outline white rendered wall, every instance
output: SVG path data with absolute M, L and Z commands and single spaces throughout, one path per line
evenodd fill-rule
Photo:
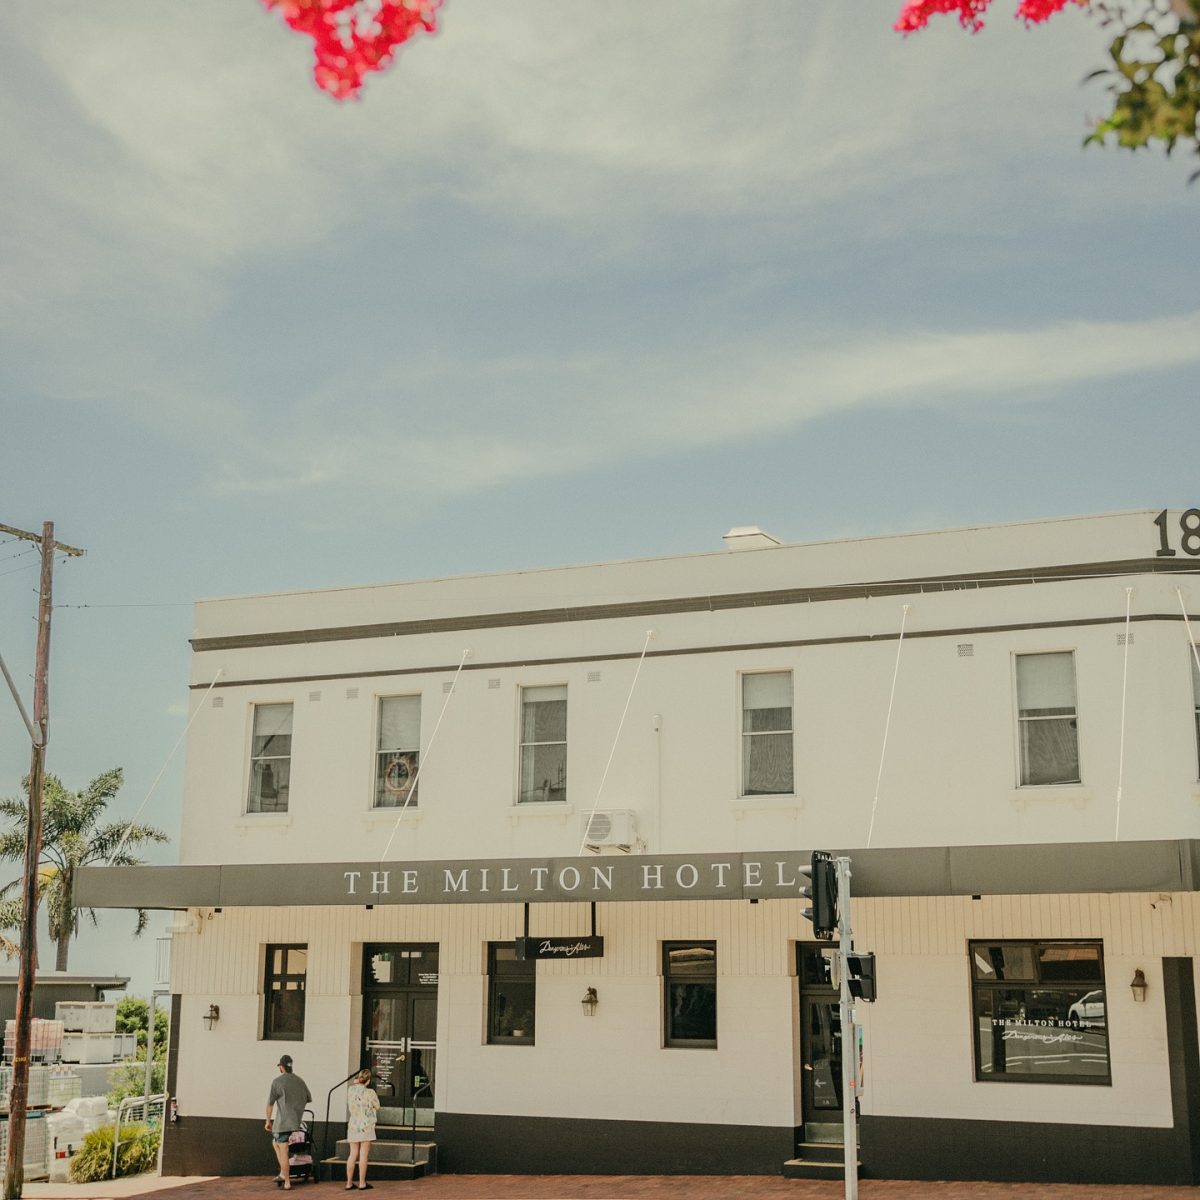
M 598 906 L 598 928 L 607 941 L 604 959 L 538 964 L 536 1045 L 486 1045 L 486 944 L 521 934 L 521 907 L 470 905 L 401 907 L 225 910 L 174 940 L 172 990 L 183 993 L 178 1088 L 182 1114 L 258 1117 L 280 1052 L 288 1052 L 322 1104 L 325 1090 L 358 1065 L 360 953 L 363 942 L 436 942 L 440 945 L 437 1111 L 750 1125 L 782 1127 L 800 1123 L 795 938 L 805 928 L 799 900 L 752 904 L 736 902 L 627 903 Z M 880 1001 L 857 1009 L 866 1031 L 866 1114 L 1157 1127 L 1172 1125 L 1161 958 L 1197 954 L 1200 902 L 1196 896 L 1081 896 L 859 900 L 855 905 L 856 945 L 877 952 Z M 974 1081 L 967 943 L 971 938 L 1102 938 L 1105 960 L 1112 1085 L 1004 1084 Z M 688 937 L 718 942 L 718 1050 L 664 1049 L 661 1034 L 660 942 Z M 260 1041 L 262 947 L 275 941 L 309 945 L 306 1038 L 298 1043 Z M 587 931 L 587 905 L 533 905 L 530 930 L 566 936 Z M 1146 972 L 1148 999 L 1137 1005 L 1127 985 L 1137 967 Z M 601 999 L 594 1018 L 584 1016 L 580 1000 L 587 985 L 597 987 Z M 210 1033 L 200 1018 L 211 1002 L 221 1005 L 221 1020 Z
M 865 1032 L 867 1066 L 863 1110 L 867 1114 L 1129 1126 L 1169 1127 L 1173 1124 L 1161 959 L 1165 957 L 1197 955 L 1200 926 L 1200 898 L 1194 894 L 1154 895 L 1128 894 L 1034 897 L 867 899 L 855 903 L 855 943 L 877 952 L 880 1002 L 857 1007 Z M 1112 1086 L 974 1081 L 968 940 L 993 938 L 1102 938 Z M 1145 1002 L 1135 1004 L 1129 983 L 1140 967 L 1149 985 Z
M 1178 606 L 1175 578 L 1143 576 L 661 617 L 632 701 L 599 807 L 636 810 L 642 838 L 651 852 L 705 852 L 866 844 L 904 602 L 909 604 L 873 844 L 891 846 L 1112 840 L 1116 829 L 1116 796 L 1121 756 L 1125 586 L 1134 587 L 1134 613 L 1168 615 Z M 203 707 L 190 732 L 181 857 L 187 863 L 368 860 L 380 853 L 396 822 L 395 811 L 370 811 L 377 695 L 420 692 L 423 748 L 419 810 L 404 815 L 388 856 L 393 860 L 571 855 L 579 851 L 581 821 L 594 804 L 650 621 L 624 619 L 198 654 L 193 678 L 206 684 L 219 665 L 226 679 L 297 676 L 292 683 L 248 684 L 191 695 Z M 1121 839 L 1194 838 L 1200 830 L 1200 799 L 1189 653 L 1181 619 L 1135 623 L 1127 661 Z M 1018 788 L 1013 658 L 1015 654 L 1066 650 L 1075 653 L 1082 784 L 1062 787 Z M 740 800 L 739 672 L 788 669 L 794 673 L 795 795 Z M 551 683 L 568 684 L 568 804 L 516 806 L 519 688 Z M 282 701 L 295 704 L 289 813 L 244 815 L 252 705 Z M 352 672 L 458 664 L 464 642 L 475 650 L 450 699 L 435 746 L 428 747 L 453 669 L 361 679 Z M 869 635 L 890 640 L 688 653 L 684 649 Z M 560 657 L 572 661 L 522 667 L 491 665 Z M 1061 621 L 1063 627 L 980 630 Z M 588 655 L 626 653 L 617 661 L 588 661 Z
M 359 1064 L 360 950 L 364 942 L 438 942 L 439 948 L 437 1111 L 656 1120 L 752 1125 L 792 1126 L 796 1121 L 794 1024 L 797 1001 L 791 928 L 802 923 L 796 904 L 684 903 L 598 905 L 598 925 L 606 940 L 606 956 L 597 960 L 538 964 L 536 1045 L 486 1045 L 486 945 L 521 934 L 521 906 L 454 905 L 401 908 L 226 909 L 210 918 L 201 910 L 198 932 L 174 936 L 171 990 L 183 994 L 178 1086 L 181 1114 L 254 1117 L 260 1115 L 279 1054 L 289 1053 L 323 1110 L 325 1091 Z M 660 942 L 690 937 L 718 942 L 718 1049 L 666 1049 L 661 1044 Z M 267 943 L 304 942 L 310 949 L 303 1042 L 261 1041 L 261 971 Z M 531 931 L 565 936 L 590 930 L 588 905 L 534 905 L 531 910 Z M 589 984 L 601 995 L 595 1017 L 586 1018 L 580 1000 Z M 221 1019 L 210 1032 L 200 1018 L 212 1002 L 220 1005 Z M 332 1115 L 344 1120 L 344 1098 Z

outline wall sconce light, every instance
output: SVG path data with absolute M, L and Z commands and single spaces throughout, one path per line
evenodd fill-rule
M 1148 986 L 1142 969 L 1137 967 L 1130 985 L 1133 996 L 1134 1002 L 1144 1002 Z
M 598 995 L 595 987 L 589 986 L 586 990 L 585 994 L 581 1002 L 584 1012 L 587 1017 L 593 1017 L 598 1003 Z
M 214 1004 L 210 1004 L 207 1012 L 203 1014 L 202 1019 L 210 1031 L 213 1028 L 214 1024 L 218 1022 L 220 1018 L 220 1010 L 218 1005 Z

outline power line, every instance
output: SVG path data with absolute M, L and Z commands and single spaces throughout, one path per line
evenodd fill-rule
M 159 608 L 192 607 L 191 602 L 165 602 L 161 603 L 149 602 L 130 602 L 128 603 L 95 603 L 67 604 L 55 605 L 55 609 L 102 609 L 125 608 Z

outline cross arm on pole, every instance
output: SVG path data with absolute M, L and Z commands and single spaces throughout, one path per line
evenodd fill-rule
M 0 533 L 5 533 L 19 539 L 41 544 L 43 535 L 0 524 Z M 71 556 L 81 556 L 85 554 L 85 550 L 71 546 L 61 542 L 54 541 L 51 548 Z

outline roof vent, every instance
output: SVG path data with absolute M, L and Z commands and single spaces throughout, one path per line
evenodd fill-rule
M 741 526 L 732 528 L 722 537 L 726 548 L 734 551 L 764 549 L 779 546 L 783 544 L 777 538 L 756 526 Z

